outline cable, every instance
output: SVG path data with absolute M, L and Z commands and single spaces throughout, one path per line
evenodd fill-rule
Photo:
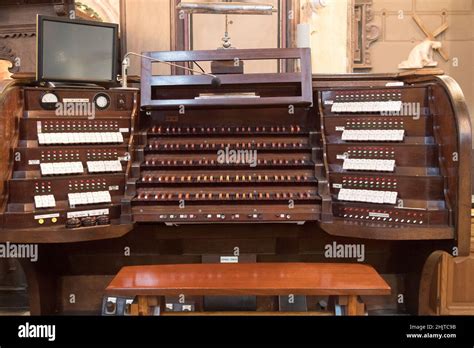
M 132 55 L 150 60 L 150 61 L 157 62 L 180 68 L 189 71 L 203 75 L 209 76 L 213 78 L 211 82 L 213 86 L 220 86 L 221 82 L 219 78 L 216 75 L 207 73 L 201 68 L 202 72 L 186 67 L 173 63 L 153 58 L 138 53 L 132 52 L 127 52 L 124 56 L 122 63 L 122 88 L 127 88 L 127 70 L 130 64 L 128 56 Z

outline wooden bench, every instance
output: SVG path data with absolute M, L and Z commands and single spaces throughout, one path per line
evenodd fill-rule
M 131 266 L 122 268 L 106 289 L 106 294 L 111 296 L 138 297 L 137 311 L 139 315 L 160 314 L 176 314 L 176 312 L 164 312 L 165 301 L 164 296 L 196 296 L 219 295 L 233 296 L 252 295 L 262 296 L 297 295 L 328 295 L 337 296 L 341 303 L 347 305 L 346 314 L 351 315 L 364 315 L 363 304 L 358 303 L 358 296 L 365 295 L 389 295 L 391 290 L 389 286 L 371 266 L 362 264 L 326 263 L 243 263 L 239 264 L 190 264 Z M 305 312 L 307 316 L 312 312 Z M 157 306 L 159 310 L 152 309 Z M 274 312 L 280 315 L 284 313 Z

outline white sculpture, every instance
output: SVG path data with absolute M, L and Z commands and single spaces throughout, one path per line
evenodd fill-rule
M 426 40 L 414 47 L 410 53 L 408 59 L 399 64 L 398 69 L 420 69 L 424 67 L 435 67 L 439 64 L 433 58 L 433 50 L 442 48 L 442 43 L 437 41 Z

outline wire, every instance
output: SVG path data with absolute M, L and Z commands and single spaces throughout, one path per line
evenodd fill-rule
M 196 63 L 200 68 L 203 72 L 186 67 L 173 63 L 153 58 L 138 53 L 132 52 L 127 52 L 124 56 L 123 64 L 129 65 L 130 64 L 126 61 L 128 58 L 128 56 L 132 55 L 140 57 L 147 59 L 151 61 L 158 62 L 172 66 L 180 68 L 184 70 L 185 70 L 197 73 L 203 75 L 205 75 L 210 76 L 214 78 L 218 77 L 216 75 L 207 73 Z
M 193 61 L 193 63 L 197 65 L 203 73 L 205 73 L 204 69 L 196 62 L 198 61 Z

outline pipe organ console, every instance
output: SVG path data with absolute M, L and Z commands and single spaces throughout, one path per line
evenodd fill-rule
M 353 90 L 341 90 L 322 92 L 322 109 L 328 148 L 342 144 L 355 145 L 355 148 L 343 147 L 341 152 L 336 154 L 336 160 L 329 163 L 329 176 L 332 193 L 335 198 L 335 215 L 339 217 L 364 221 L 379 221 L 397 225 L 410 225 L 415 226 L 428 224 L 449 226 L 449 217 L 444 196 L 444 181 L 437 162 L 422 167 L 416 162 L 399 165 L 395 153 L 408 154 L 404 146 L 409 145 L 426 157 L 429 149 L 436 146 L 433 131 L 433 117 L 427 104 L 428 87 L 422 88 L 409 87 L 405 89 L 389 88 L 382 90 L 363 89 Z M 404 105 L 419 105 L 410 109 L 424 110 L 423 116 L 414 112 L 402 115 L 402 106 Z M 368 145 L 377 145 L 375 149 L 369 149 Z M 357 113 L 358 117 L 354 119 L 352 113 Z
M 470 229 L 470 177 L 471 131 L 469 117 L 462 93 L 450 77 L 419 74 L 405 75 L 311 75 L 309 49 L 287 49 L 283 50 L 233 50 L 145 53 L 148 57 L 182 64 L 194 61 L 221 61 L 263 59 L 299 59 L 301 71 L 275 74 L 220 74 L 221 86 L 213 86 L 208 75 L 153 76 L 151 60 L 143 59 L 140 92 L 132 89 L 48 88 L 19 81 L 3 89 L 0 100 L 1 134 L 3 141 L 1 164 L 0 239 L 4 241 L 45 243 L 44 248 L 58 259 L 71 261 L 48 271 L 64 282 L 54 283 L 56 293 L 66 293 L 67 277 L 80 277 L 85 284 L 88 276 L 116 274 L 120 266 L 139 263 L 181 263 L 190 261 L 189 249 L 200 255 L 230 252 L 219 248 L 212 240 L 231 240 L 236 245 L 257 243 L 263 238 L 270 238 L 278 246 L 260 249 L 252 247 L 258 261 L 319 260 L 323 252 L 311 249 L 326 242 L 366 243 L 373 250 L 389 250 L 386 255 L 371 259 L 379 272 L 407 275 L 408 249 L 419 251 L 418 269 L 429 253 L 439 249 L 464 255 L 469 253 Z M 44 302 L 33 304 L 33 313 L 45 313 L 100 309 L 101 303 L 74 308 Z M 44 266 L 27 266 L 35 282 L 43 282 Z M 102 258 L 96 259 L 81 247 L 79 241 L 88 241 L 88 247 Z M 132 244 L 132 257 L 123 259 L 123 247 Z M 190 248 L 196 239 L 209 238 L 208 247 L 198 242 Z M 94 280 L 98 289 L 104 289 L 107 281 Z M 92 113 L 76 114 L 91 105 Z M 46 294 L 35 294 L 35 302 Z
M 466 211 L 461 210 L 459 199 L 463 196 L 467 204 L 467 195 L 461 191 L 460 162 L 459 155 L 465 135 L 458 133 L 460 129 L 453 108 L 453 98 L 442 84 L 447 79 L 431 80 L 424 78 L 413 83 L 405 82 L 395 84 L 387 82 L 385 87 L 361 86 L 337 86 L 318 90 L 319 110 L 322 123 L 322 135 L 325 148 L 327 177 L 332 201 L 333 225 L 348 226 L 352 225 L 363 228 L 377 238 L 398 239 L 453 239 L 459 242 L 466 238 L 458 228 L 467 222 Z
M 126 172 L 129 164 L 131 135 L 136 107 L 136 93 L 83 89 L 79 90 L 24 87 L 22 93 L 21 108 L 16 116 L 17 128 L 11 133 L 12 159 L 4 204 L 3 225 L 5 229 L 17 230 L 38 228 L 39 233 L 44 229 L 66 232 L 65 229 L 110 227 L 121 222 L 121 200 L 124 194 Z

